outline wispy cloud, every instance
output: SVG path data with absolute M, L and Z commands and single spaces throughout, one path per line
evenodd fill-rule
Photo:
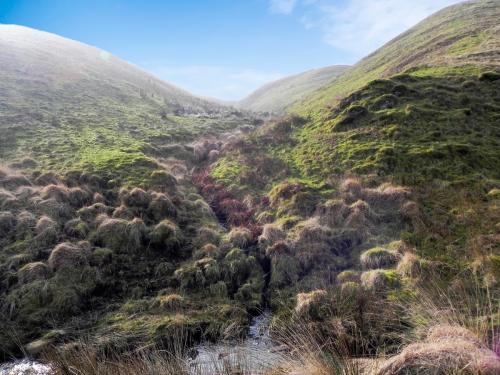
M 167 64 L 155 63 L 142 64 L 146 69 L 156 76 L 185 89 L 196 95 L 232 101 L 241 99 L 249 94 L 262 85 L 266 83 L 283 77 L 282 74 L 274 72 L 266 72 L 253 69 L 235 69 L 222 66 L 202 65 L 178 66 L 172 66 Z
M 298 16 L 306 29 L 316 29 L 320 30 L 326 43 L 340 50 L 349 52 L 353 58 L 360 58 L 371 52 L 399 34 L 441 8 L 462 1 L 460 0 L 420 0 L 416 1 L 388 0 L 348 0 L 341 2 L 337 0 L 300 0 L 301 12 Z
M 270 8 L 271 12 L 275 13 L 284 14 L 291 14 L 296 6 L 298 1 L 296 0 L 270 0 Z

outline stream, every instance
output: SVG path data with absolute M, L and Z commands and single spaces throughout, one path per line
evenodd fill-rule
M 272 340 L 269 335 L 269 326 L 271 315 L 270 311 L 265 311 L 264 313 L 254 318 L 250 326 L 248 335 L 245 339 L 241 341 L 217 343 L 213 344 L 202 344 L 195 347 L 196 356 L 188 361 L 190 375 L 201 375 L 210 374 L 229 373 L 228 369 L 240 370 L 243 373 L 260 374 L 284 361 L 284 356 L 277 350 L 279 347 Z
M 266 311 L 253 319 L 247 336 L 244 340 L 214 343 L 204 343 L 194 346 L 193 357 L 185 359 L 189 375 L 208 375 L 224 373 L 229 373 L 228 369 L 239 369 L 242 373 L 256 375 L 261 374 L 280 363 L 284 361 L 284 357 L 277 349 L 279 349 L 269 336 L 269 326 L 271 318 L 271 311 Z M 49 375 L 53 374 L 51 366 L 26 358 L 0 364 L 0 375 Z

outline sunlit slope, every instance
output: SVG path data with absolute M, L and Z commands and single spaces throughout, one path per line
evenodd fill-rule
M 66 109 L 78 109 L 84 103 L 94 104 L 103 108 L 115 101 L 127 105 L 162 105 L 170 109 L 182 107 L 195 111 L 209 109 L 214 106 L 150 75 L 102 50 L 52 34 L 16 25 L 0 25 L 0 66 L 2 105 L 20 109 L 38 110 L 43 113 Z M 105 99 L 108 103 L 100 103 Z
M 329 84 L 344 72 L 349 66 L 339 65 L 309 71 L 272 82 L 260 88 L 239 103 L 239 106 L 246 109 L 265 112 L 280 113 L 284 111 L 293 104 L 302 100 L 317 90 Z
M 449 7 L 431 16 L 368 56 L 346 71 L 343 75 L 327 86 L 317 91 L 301 103 L 293 107 L 294 111 L 303 113 L 319 111 L 337 103 L 343 97 L 360 88 L 373 79 L 388 77 L 411 68 L 427 66 L 432 67 L 427 73 L 434 75 L 444 75 L 454 67 L 461 67 L 459 73 L 464 70 L 479 69 L 486 67 L 498 66 L 500 61 L 500 29 L 498 25 L 500 17 L 500 2 L 495 0 L 480 0 L 463 3 Z
M 75 168 L 80 170 L 103 171 L 122 169 L 129 175 L 131 166 L 149 164 L 147 157 L 154 153 L 154 147 L 183 141 L 187 142 L 207 132 L 231 129 L 241 121 L 240 114 L 220 105 L 206 101 L 164 82 L 117 58 L 102 50 L 51 34 L 19 26 L 0 25 L 0 126 L 2 137 L 0 144 L 0 162 L 9 162 L 27 156 L 36 160 L 43 169 L 65 170 Z

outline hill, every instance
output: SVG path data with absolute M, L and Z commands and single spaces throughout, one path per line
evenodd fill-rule
M 387 361 L 385 373 L 417 372 L 430 363 L 446 374 L 473 364 L 473 373 L 494 373 L 500 360 L 494 352 L 499 329 L 500 267 L 499 242 L 500 200 L 500 86 L 498 18 L 500 2 L 485 0 L 464 3 L 441 11 L 405 33 L 290 109 L 290 114 L 265 124 L 243 113 L 193 117 L 191 113 L 131 116 L 134 121 L 117 121 L 112 114 L 85 125 L 92 116 L 81 110 L 74 119 L 64 112 L 49 123 L 43 115 L 26 120 L 25 112 L 11 111 L 25 120 L 17 122 L 10 141 L 1 144 L 11 168 L 0 168 L 0 354 L 19 353 L 19 343 L 32 354 L 57 344 L 60 353 L 75 350 L 80 359 L 79 345 L 61 345 L 84 338 L 102 357 L 146 347 L 173 349 L 180 338 L 187 347 L 201 341 L 245 336 L 251 317 L 269 306 L 273 311 L 272 333 L 283 336 L 289 353 L 307 353 L 289 365 L 305 367 L 295 373 L 311 373 L 315 366 L 325 364 L 318 373 L 330 373 L 339 353 L 351 357 L 397 354 L 407 342 L 420 341 Z M 22 150 L 28 150 L 32 158 L 14 161 Z
M 312 70 L 275 81 L 263 86 L 238 103 L 238 106 L 245 109 L 259 112 L 282 113 L 292 105 L 303 100 L 317 90 L 329 84 L 343 73 L 349 67 L 340 66 L 332 66 L 324 68 Z
M 372 354 L 383 347 L 389 352 L 400 343 L 393 333 L 419 324 L 410 319 L 385 325 L 367 315 L 388 317 L 403 314 L 391 302 L 401 307 L 420 288 L 445 290 L 444 294 L 456 292 L 455 287 L 466 293 L 476 288 L 483 297 L 491 291 L 495 299 L 499 297 L 498 204 L 500 181 L 500 136 L 498 124 L 500 117 L 500 36 L 497 25 L 500 9 L 499 1 L 471 1 L 444 9 L 398 37 L 348 70 L 338 78 L 289 110 L 289 115 L 265 125 L 222 151 L 218 160 L 209 166 L 200 186 L 220 184 L 245 202 L 252 202 L 253 222 L 264 227 L 258 246 L 270 259 L 270 285 L 271 303 L 276 314 L 294 319 L 302 312 L 321 335 L 333 318 L 342 320 L 341 328 L 333 327 L 326 338 L 350 332 L 347 337 L 340 336 L 356 355 Z M 209 189 L 205 198 L 217 209 L 217 196 Z M 360 331 L 363 337 L 360 342 L 354 338 Z
M 148 342 L 155 345 L 167 344 L 176 329 L 185 329 L 189 342 L 203 338 L 215 339 L 224 333 L 236 336 L 241 335 L 249 320 L 249 312 L 260 306 L 262 277 L 255 257 L 236 251 L 225 244 L 215 264 L 204 255 L 218 252 L 225 233 L 217 218 L 191 182 L 190 169 L 217 151 L 230 134 L 251 129 L 260 121 L 251 115 L 201 99 L 155 78 L 103 51 L 54 35 L 22 27 L 1 25 L 0 30 L 0 329 L 0 358 L 7 358 L 26 349 L 35 354 L 44 346 L 89 334 L 108 348 Z M 132 310 L 146 312 L 131 319 Z
M 185 91 L 164 82 L 119 59 L 102 50 L 51 34 L 23 27 L 10 25 L 0 25 L 0 126 L 4 142 L 0 145 L 0 159 L 12 162 L 21 155 L 33 158 L 45 169 L 64 170 L 74 168 L 105 171 L 117 167 L 122 163 L 129 166 L 134 165 L 134 161 L 147 163 L 146 157 L 154 153 L 152 146 L 192 140 L 201 134 L 232 128 L 245 121 L 242 114 L 232 109 L 193 96 Z
M 316 112 L 337 104 L 343 97 L 360 88 L 372 80 L 391 76 L 414 67 L 430 67 L 426 73 L 437 75 L 444 75 L 453 70 L 460 74 L 468 69 L 478 69 L 485 67 L 498 65 L 500 44 L 500 32 L 497 27 L 500 11 L 497 0 L 481 1 L 469 1 L 446 8 L 436 13 L 394 39 L 350 68 L 338 79 L 314 93 L 301 103 L 297 103 L 294 110 L 300 113 Z

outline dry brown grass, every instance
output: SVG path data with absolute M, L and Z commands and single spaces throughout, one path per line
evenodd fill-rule
M 247 246 L 251 244 L 253 237 L 252 232 L 248 229 L 244 227 L 235 227 L 237 228 L 232 228 L 230 232 L 228 234 L 228 238 L 231 243 L 235 246 L 243 249 L 247 247 Z
M 85 250 L 78 246 L 71 243 L 66 242 L 58 245 L 53 249 L 49 257 L 48 262 L 49 265 L 52 269 L 57 270 L 63 268 L 77 268 L 83 265 L 87 264 L 89 254 Z
M 56 375 L 137 375 L 141 374 L 162 375 L 188 375 L 188 371 L 180 355 L 160 350 L 139 350 L 135 352 L 122 354 L 113 352 L 106 352 L 98 349 L 90 343 L 79 343 L 71 346 L 67 345 L 64 349 L 53 350 L 44 354 L 44 361 L 53 365 Z
M 51 184 L 44 187 L 40 190 L 40 195 L 42 199 L 54 199 L 58 201 L 59 202 L 67 202 L 69 199 L 69 188 L 63 185 L 59 185 Z
M 201 249 L 202 253 L 207 256 L 213 255 L 218 249 L 218 247 L 212 244 L 205 244 Z
M 15 189 L 20 186 L 30 186 L 31 182 L 23 175 L 9 168 L 4 166 L 0 166 L 0 187 L 2 187 L 11 190 Z
M 185 301 L 184 297 L 178 294 L 170 294 L 166 295 L 162 295 L 157 297 L 154 301 L 153 306 L 160 309 L 165 312 L 179 312 L 183 308 Z
M 390 285 L 390 280 L 387 276 L 386 270 L 374 269 L 375 270 L 366 271 L 361 274 L 361 284 L 365 289 L 375 291 L 379 291 L 384 289 Z
M 326 302 L 328 294 L 325 290 L 315 290 L 308 293 L 301 293 L 297 294 L 296 305 L 294 311 L 298 316 L 309 316 L 313 308 L 318 308 L 318 304 L 319 305 Z
M 377 247 L 368 250 L 362 253 L 360 257 L 360 262 L 363 269 L 371 269 L 390 268 L 396 265 L 398 261 L 400 255 L 395 252 L 381 247 Z
M 343 200 L 337 199 L 335 200 L 329 200 L 322 204 L 318 205 L 316 210 L 316 214 L 319 218 L 321 225 L 327 225 L 333 227 L 342 225 L 346 218 L 349 213 L 349 208 Z
M 36 235 L 33 242 L 35 246 L 48 246 L 53 244 L 56 242 L 58 235 L 57 223 L 48 216 L 41 216 L 37 222 L 35 227 L 35 231 Z
M 107 206 L 102 203 L 95 203 L 91 205 L 86 207 L 81 208 L 77 212 L 78 216 L 80 216 L 83 220 L 90 221 L 94 220 L 98 215 L 102 214 L 106 214 L 110 212 L 111 208 Z
M 148 214 L 152 216 L 156 221 L 160 221 L 166 218 L 174 218 L 176 215 L 176 207 L 172 202 L 168 195 L 161 193 L 154 192 L 152 195 L 152 200 L 147 210 Z
M 45 263 L 41 262 L 32 262 L 34 263 L 29 263 L 20 268 L 17 274 L 20 283 L 23 284 L 32 282 L 36 280 L 41 280 L 46 279 L 50 276 L 51 272 L 49 267 Z
M 28 211 L 22 211 L 17 214 L 16 219 L 17 222 L 16 227 L 16 238 L 24 238 L 26 235 L 31 234 L 35 227 L 37 222 L 35 215 Z
M 337 282 L 337 283 L 342 284 L 348 282 L 359 282 L 360 280 L 360 272 L 358 271 L 350 270 L 346 270 L 339 273 L 336 278 Z
M 263 227 L 262 234 L 258 238 L 258 242 L 261 249 L 266 250 L 270 246 L 274 244 L 279 241 L 285 240 L 286 236 L 285 232 L 279 225 L 275 224 L 265 224 Z
M 113 212 L 112 215 L 113 218 L 128 220 L 132 220 L 134 217 L 134 212 L 128 207 L 124 205 L 119 205 L 121 206 L 116 207 Z
M 151 194 L 140 188 L 134 188 L 129 192 L 121 191 L 120 196 L 122 203 L 129 207 L 147 208 L 151 201 Z
M 425 341 L 408 345 L 402 352 L 383 363 L 376 374 L 383 375 L 399 375 L 412 373 L 427 374 L 475 374 L 492 375 L 500 373 L 500 357 L 484 345 L 479 338 L 470 331 L 460 326 L 437 325 L 429 330 Z

